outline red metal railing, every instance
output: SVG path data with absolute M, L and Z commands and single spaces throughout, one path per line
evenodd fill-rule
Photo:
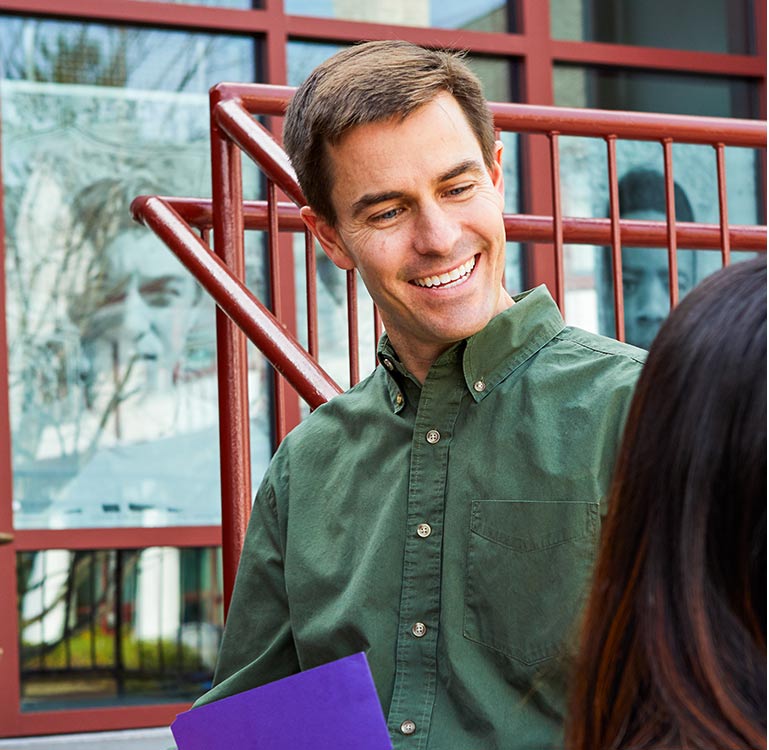
M 298 214 L 304 199 L 286 155 L 254 115 L 282 116 L 294 89 L 270 85 L 220 84 L 211 90 L 212 200 L 183 198 L 139 197 L 132 206 L 135 218 L 152 229 L 181 260 L 216 301 L 222 485 L 222 531 L 225 603 L 227 607 L 252 502 L 245 335 L 256 345 L 285 380 L 313 408 L 342 390 L 318 364 L 316 268 L 314 242 Z M 724 148 L 730 145 L 766 149 L 766 124 L 754 121 L 617 112 L 497 103 L 490 103 L 497 129 L 548 138 L 553 216 L 505 214 L 508 241 L 551 242 L 556 278 L 529 280 L 549 283 L 561 310 L 564 304 L 563 248 L 565 243 L 603 245 L 611 247 L 616 336 L 624 340 L 621 245 L 667 247 L 671 306 L 678 300 L 677 248 L 721 248 L 722 264 L 729 264 L 731 249 L 766 251 L 766 227 L 729 225 L 727 206 Z M 559 137 L 563 135 L 603 138 L 607 149 L 610 216 L 605 219 L 574 218 L 562 216 Z M 660 142 L 663 153 L 667 212 L 664 222 L 619 219 L 616 143 L 619 138 Z M 675 218 L 672 164 L 672 143 L 709 144 L 715 149 L 719 210 L 719 224 L 677 223 Z M 281 264 L 293 261 L 280 239 L 281 232 L 305 232 L 305 259 L 308 348 L 304 350 L 283 321 L 294 302 L 283 294 Z M 245 287 L 244 230 L 267 231 L 271 311 Z M 347 307 L 350 384 L 359 379 L 358 344 L 358 314 L 354 271 L 347 274 Z M 240 150 L 252 158 L 267 179 L 266 201 L 243 201 Z M 283 410 L 286 402 L 285 381 L 275 378 L 276 436 L 279 441 L 290 427 Z M 212 228 L 216 242 L 215 255 L 206 240 Z M 374 311 L 375 335 L 381 331 L 381 321 Z M 280 189 L 292 202 L 277 200 Z

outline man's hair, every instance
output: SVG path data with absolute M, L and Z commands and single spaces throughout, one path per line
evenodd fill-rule
M 630 214 L 643 211 L 654 211 L 666 215 L 666 194 L 665 179 L 662 173 L 653 169 L 643 168 L 635 168 L 626 173 L 619 182 L 618 187 L 620 216 L 625 217 Z M 674 182 L 674 191 L 675 213 L 677 221 L 690 222 L 694 221 L 693 210 L 686 194 L 679 184 Z M 609 211 L 607 206 L 607 216 Z
M 494 131 L 492 118 L 484 97 L 480 82 L 463 61 L 461 54 L 427 49 L 402 41 L 378 41 L 360 44 L 339 52 L 318 66 L 298 89 L 287 110 L 284 128 L 284 146 L 289 156 L 308 204 L 329 223 L 336 224 L 336 215 L 331 198 L 333 171 L 328 155 L 328 145 L 335 145 L 352 129 L 360 125 L 389 120 L 401 120 L 445 91 L 456 99 L 479 142 L 484 161 L 490 168 L 494 159 Z
M 766 401 L 767 312 L 766 257 L 734 264 L 710 276 L 682 301 L 659 330 L 635 391 L 612 484 L 593 585 L 584 618 L 581 655 L 575 667 L 566 743 L 567 750 L 607 750 L 611 748 L 756 748 L 765 746 L 766 724 L 767 463 Z
M 620 217 L 625 218 L 634 213 L 648 211 L 658 212 L 665 217 L 667 212 L 665 176 L 657 170 L 641 167 L 635 167 L 627 172 L 618 182 L 619 209 Z M 616 327 L 612 294 L 613 284 L 611 250 L 610 246 L 603 246 L 598 249 L 596 257 L 596 278 L 599 303 L 598 315 L 599 319 L 599 332 L 608 336 L 614 336 Z M 674 182 L 675 221 L 694 222 L 693 209 L 685 191 L 678 183 Z M 690 250 L 678 251 L 679 266 L 690 272 L 692 285 L 696 284 L 698 269 L 698 251 Z M 607 217 L 610 213 L 610 208 L 607 203 L 605 211 Z

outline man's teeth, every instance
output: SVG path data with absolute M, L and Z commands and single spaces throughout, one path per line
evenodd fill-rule
M 469 275 L 473 269 L 476 262 L 474 255 L 472 258 L 460 266 L 448 272 L 438 275 L 429 276 L 414 280 L 414 284 L 424 287 L 434 287 L 444 285 Z

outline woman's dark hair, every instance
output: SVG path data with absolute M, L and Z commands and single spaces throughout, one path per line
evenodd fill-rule
M 633 400 L 613 481 L 594 582 L 585 614 L 580 654 L 575 670 L 566 733 L 568 750 L 683 748 L 690 750 L 766 748 L 766 453 L 766 258 L 737 263 L 714 274 L 690 293 L 664 324 L 653 344 Z

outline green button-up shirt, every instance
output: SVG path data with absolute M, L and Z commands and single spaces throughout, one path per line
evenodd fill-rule
M 364 381 L 320 408 L 282 442 L 257 493 L 212 689 L 199 702 L 208 702 L 362 650 L 366 652 L 396 748 L 440 750 L 558 747 L 564 704 L 567 658 L 599 531 L 602 508 L 629 400 L 645 354 L 641 350 L 566 326 L 544 286 L 516 298 L 516 304 L 492 320 L 482 331 L 449 349 L 435 361 L 422 386 L 403 367 L 385 336 L 379 346 L 380 366 Z

